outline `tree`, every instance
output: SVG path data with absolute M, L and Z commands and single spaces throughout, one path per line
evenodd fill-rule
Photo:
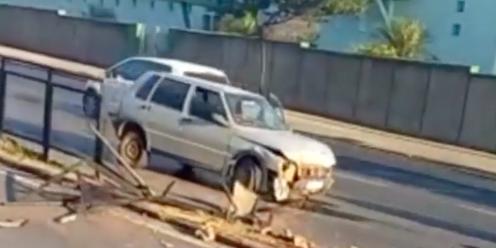
M 424 48 L 427 37 L 427 33 L 425 28 L 421 22 L 416 20 L 404 18 L 393 19 L 389 25 L 381 28 L 380 32 L 382 40 L 359 46 L 357 50 L 361 53 L 372 56 L 413 59 L 420 58 L 424 55 L 425 50 Z
M 238 34 L 242 35 L 263 37 L 271 39 L 293 42 L 308 41 L 312 41 L 316 39 L 318 31 L 316 22 L 325 16 L 332 15 L 354 15 L 362 13 L 367 10 L 371 0 L 260 0 L 258 1 L 248 1 L 243 5 L 238 7 L 231 13 L 226 13 L 219 24 L 219 30 L 225 32 Z

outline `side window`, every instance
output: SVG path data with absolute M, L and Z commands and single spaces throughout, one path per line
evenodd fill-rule
M 226 113 L 219 93 L 209 90 L 203 88 L 197 87 L 194 95 L 191 101 L 190 110 L 190 115 L 211 122 L 215 122 L 213 118 L 213 114 L 218 114 L 226 118 Z
M 162 64 L 157 63 L 147 62 L 147 71 L 165 72 L 169 72 L 169 74 L 172 70 L 172 68 L 170 66 Z
M 122 64 L 115 68 L 113 72 L 114 76 L 120 76 L 127 80 L 135 80 L 137 77 L 134 76 L 135 73 L 133 73 L 140 62 L 141 61 L 132 60 Z
M 138 99 L 145 100 L 149 97 L 148 96 L 158 80 L 160 79 L 160 76 L 156 75 L 153 75 L 149 78 L 148 78 L 138 90 L 136 93 L 136 96 Z
M 153 94 L 151 101 L 155 103 L 178 111 L 182 110 L 187 93 L 190 86 L 188 84 L 168 79 L 163 79 L 165 80 L 161 81 Z
M 149 71 L 166 72 L 171 72 L 171 67 L 161 64 L 155 63 L 148 61 L 135 60 L 131 60 L 121 65 L 114 70 L 114 74 L 122 76 L 124 79 L 128 80 L 133 81 L 137 80 L 140 76 Z

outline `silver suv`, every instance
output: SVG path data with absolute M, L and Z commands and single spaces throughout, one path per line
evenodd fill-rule
M 293 132 L 289 129 L 284 120 L 282 111 L 268 102 L 263 96 L 228 85 L 224 85 L 205 80 L 174 75 L 166 73 L 149 72 L 131 88 L 121 100 L 119 111 L 113 116 L 117 134 L 120 140 L 119 152 L 131 165 L 140 166 L 150 152 L 166 155 L 186 164 L 221 173 L 227 178 L 237 180 L 250 189 L 260 193 L 268 193 L 276 202 L 326 191 L 332 184 L 332 169 L 336 162 L 334 154 L 328 146 L 320 142 Z

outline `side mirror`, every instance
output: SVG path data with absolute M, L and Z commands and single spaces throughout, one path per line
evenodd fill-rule
M 213 113 L 212 116 L 212 120 L 216 123 L 224 127 L 230 126 L 229 125 L 229 124 L 226 118 L 223 116 L 219 114 L 215 113 Z

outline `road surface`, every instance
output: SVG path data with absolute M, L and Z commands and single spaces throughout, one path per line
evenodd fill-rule
M 1 246 L 15 248 L 64 248 L 68 247 L 75 248 L 104 248 L 108 247 L 139 248 L 143 247 L 158 248 L 174 247 L 179 248 L 205 248 L 210 246 L 191 239 L 185 238 L 181 234 L 167 235 L 155 232 L 136 224 L 132 224 L 124 218 L 112 213 L 120 213 L 126 211 L 103 207 L 94 209 L 77 216 L 75 221 L 60 225 L 52 220 L 67 213 L 67 209 L 57 206 L 41 205 L 35 206 L 28 203 L 44 199 L 36 194 L 30 195 L 25 194 L 42 182 L 34 179 L 28 175 L 0 165 L 0 201 L 23 203 L 22 205 L 9 205 L 0 207 L 0 220 L 28 219 L 28 223 L 19 228 L 2 228 L 0 234 Z M 136 214 L 135 219 L 143 217 Z
M 282 225 L 286 225 L 309 236 L 324 247 L 375 247 L 379 248 L 396 247 L 428 248 L 437 247 L 483 248 L 496 247 L 496 183 L 489 177 L 448 167 L 361 147 L 337 140 L 322 139 L 332 147 L 338 156 L 338 165 L 335 173 L 336 181 L 334 188 L 325 196 L 313 200 L 313 205 L 303 210 L 286 207 L 278 208 L 275 223 Z M 43 85 L 9 75 L 7 85 L 6 127 L 10 130 L 35 138 L 40 138 L 43 118 Z M 92 154 L 94 139 L 87 128 L 81 107 L 81 95 L 61 90 L 55 90 L 52 140 L 56 145 Z M 223 194 L 214 188 L 205 186 L 215 184 L 215 177 L 199 171 L 193 181 L 179 180 L 180 184 L 175 186 L 176 194 L 184 198 L 195 198 L 203 199 L 203 205 L 223 205 Z M 147 179 L 157 187 L 163 187 L 166 180 L 173 180 L 172 176 L 162 175 L 144 170 Z M 159 159 L 150 166 L 155 170 L 173 172 L 175 168 L 169 163 Z M 30 69 L 11 67 L 13 69 L 37 75 L 41 74 Z M 61 83 L 66 81 L 62 78 L 57 78 Z

